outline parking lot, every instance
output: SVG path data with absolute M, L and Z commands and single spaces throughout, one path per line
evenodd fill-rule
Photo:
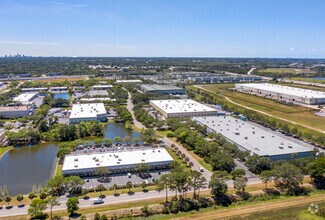
M 110 175 L 111 181 L 108 183 L 104 183 L 98 182 L 97 178 L 84 178 L 82 179 L 86 182 L 85 183 L 83 187 L 89 189 L 93 188 L 99 185 L 100 184 L 104 185 L 106 187 L 112 187 L 115 183 L 119 186 L 123 186 L 124 185 L 129 181 L 131 181 L 133 185 L 136 184 L 140 184 L 147 180 L 148 183 L 153 182 L 154 182 L 158 179 L 159 179 L 161 175 L 166 174 L 171 172 L 168 170 L 162 170 L 160 171 L 155 171 L 149 172 L 151 176 L 150 178 L 144 179 L 139 176 L 138 173 L 132 173 L 129 177 L 127 173 L 123 174 Z

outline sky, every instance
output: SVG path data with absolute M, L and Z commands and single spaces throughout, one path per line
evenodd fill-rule
M 64 0 L 0 0 L 0 56 L 18 54 L 37 56 L 84 56 L 121 57 L 280 57 L 303 58 L 325 58 L 325 0 L 319 0 L 203 0 Z

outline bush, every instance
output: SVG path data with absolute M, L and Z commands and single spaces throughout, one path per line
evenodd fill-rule
M 171 138 L 175 136 L 175 133 L 171 131 L 168 131 L 166 135 L 167 135 L 167 137 Z
M 99 213 L 95 213 L 94 216 L 94 220 L 100 220 L 101 217 Z
M 162 210 L 162 213 L 165 214 L 169 214 L 170 212 L 169 213 L 169 208 L 165 206 L 164 206 Z
M 96 187 L 96 191 L 106 191 L 107 189 L 104 185 L 100 184 Z

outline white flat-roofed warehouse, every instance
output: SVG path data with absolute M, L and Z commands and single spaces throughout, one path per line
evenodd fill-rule
M 142 80 L 116 80 L 116 83 L 120 84 L 125 83 L 142 83 Z
M 111 172 L 116 173 L 122 173 L 134 171 L 136 167 L 139 163 L 145 163 L 149 165 L 153 169 L 163 169 L 168 168 L 173 159 L 165 149 L 166 148 L 146 148 L 142 149 L 132 149 L 120 151 L 113 151 L 109 152 L 92 154 L 72 155 L 66 155 L 64 161 L 62 171 L 62 175 L 91 175 L 95 173 L 97 167 L 104 167 L 108 168 Z
M 154 84 L 142 84 L 140 87 L 142 91 L 147 92 L 157 93 L 171 95 L 183 95 L 185 94 L 185 90 L 182 88 L 175 86 L 170 85 Z
M 0 118 L 16 118 L 23 117 L 28 115 L 33 111 L 33 107 L 31 106 L 27 106 L 23 105 L 25 106 L 0 106 Z
M 72 124 L 76 124 L 81 122 L 82 121 L 93 121 L 102 122 L 107 120 L 107 112 L 103 103 L 91 103 L 87 104 L 75 104 L 73 105 L 69 119 L 69 123 Z
M 267 98 L 285 100 L 289 102 L 296 102 L 311 105 L 325 104 L 325 92 L 311 90 L 299 88 L 278 85 L 266 83 L 250 83 L 248 84 L 235 84 L 235 89 L 240 92 L 248 93 L 253 94 Z
M 313 146 L 309 144 L 291 137 L 286 136 L 281 133 L 272 130 L 268 128 L 265 128 L 255 123 L 250 122 L 235 118 L 231 116 L 216 116 L 214 117 L 196 117 L 192 119 L 202 125 L 207 125 L 209 133 L 213 131 L 220 134 L 243 149 L 245 149 L 260 156 L 268 157 L 272 160 L 286 159 L 290 159 L 291 155 L 295 154 L 299 157 L 310 156 L 314 148 Z
M 31 104 L 33 99 L 39 94 L 37 93 L 25 93 L 21 94 L 14 98 L 13 101 L 18 102 L 19 102 L 24 105 L 29 105 Z
M 212 108 L 197 102 L 190 99 L 173 99 L 169 100 L 152 100 L 150 101 L 150 105 L 156 110 L 160 112 L 165 118 L 185 117 L 206 116 L 213 116 L 218 114 L 218 113 L 217 109 Z

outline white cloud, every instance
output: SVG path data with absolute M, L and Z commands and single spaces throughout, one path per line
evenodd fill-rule
M 289 48 L 290 51 L 294 51 L 295 49 L 291 47 L 292 48 Z

